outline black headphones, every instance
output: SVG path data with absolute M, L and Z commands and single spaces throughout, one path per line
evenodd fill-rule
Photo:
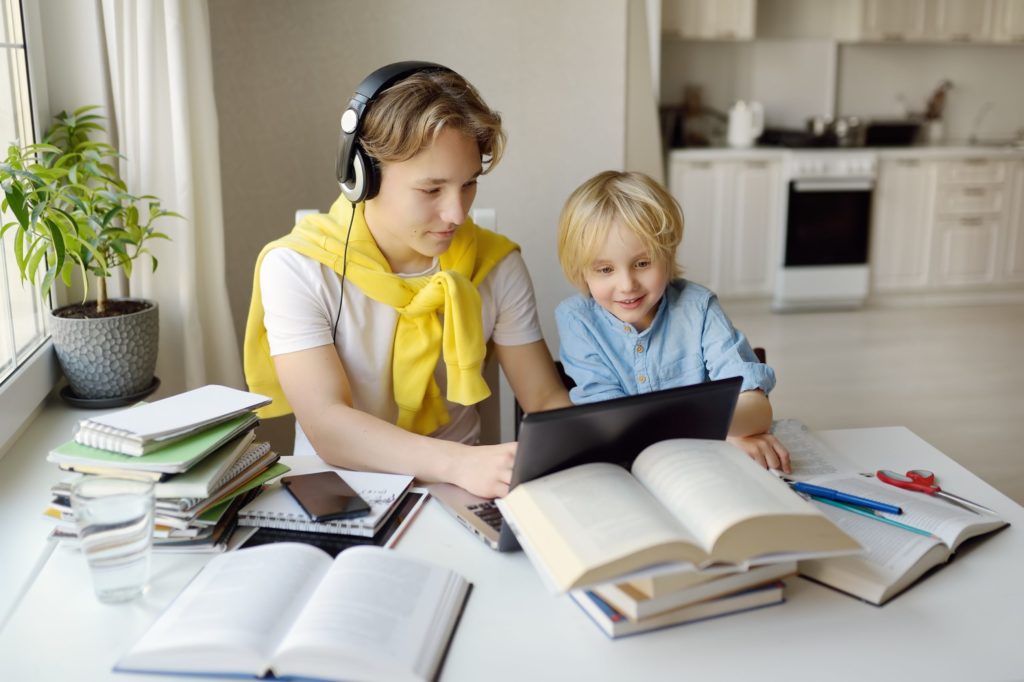
M 379 93 L 397 82 L 421 71 L 452 71 L 446 67 L 435 63 L 420 61 L 403 61 L 384 66 L 371 73 L 360 83 L 340 119 L 341 129 L 336 174 L 343 195 L 353 204 L 371 199 L 378 193 L 380 186 L 380 169 L 377 161 L 363 150 L 358 140 L 363 115 L 367 106 Z

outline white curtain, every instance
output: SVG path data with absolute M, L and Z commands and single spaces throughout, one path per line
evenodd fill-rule
M 225 274 L 225 255 L 217 119 L 214 94 L 208 10 L 206 0 L 102 0 L 101 6 L 113 103 L 111 125 L 123 156 L 121 172 L 131 192 L 157 195 L 165 208 L 182 214 L 186 219 L 164 218 L 161 227 L 173 240 L 149 242 L 160 263 L 154 274 L 147 259 L 139 260 L 130 280 L 131 294 L 155 300 L 160 308 L 160 347 L 156 373 L 166 392 L 174 393 L 212 382 L 244 388 L 240 355 L 229 306 Z

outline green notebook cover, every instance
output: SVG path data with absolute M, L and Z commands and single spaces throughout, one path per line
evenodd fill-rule
M 124 469 L 176 473 L 187 471 L 190 467 L 234 437 L 253 427 L 259 422 L 254 412 L 246 414 L 190 436 L 149 454 L 138 456 L 125 455 L 82 445 L 72 440 L 56 448 L 49 453 L 47 460 L 59 464 L 92 464 Z
M 234 498 L 250 490 L 290 471 L 290 467 L 279 462 L 274 464 L 262 473 L 255 477 L 244 485 L 233 491 L 216 504 L 199 515 L 198 520 L 209 523 L 216 523 L 227 510 Z

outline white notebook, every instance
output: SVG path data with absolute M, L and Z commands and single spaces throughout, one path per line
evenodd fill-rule
M 138 455 L 150 452 L 190 434 L 269 404 L 272 400 L 265 396 L 220 385 L 208 385 L 160 400 L 80 421 L 75 432 L 75 441 L 83 445 L 125 454 Z
M 291 468 L 290 476 L 328 470 L 336 471 L 347 484 L 369 503 L 371 510 L 367 516 L 353 519 L 314 522 L 279 481 L 269 484 L 264 492 L 238 512 L 238 525 L 372 537 L 396 507 L 398 502 L 411 485 L 414 477 L 407 475 L 353 471 L 337 469 L 325 463 L 318 457 L 285 457 L 280 460 Z

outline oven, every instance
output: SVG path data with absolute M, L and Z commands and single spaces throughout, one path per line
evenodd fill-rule
M 819 151 L 792 154 L 786 163 L 787 195 L 785 202 L 785 230 L 780 270 L 776 279 L 772 308 L 779 310 L 850 308 L 862 305 L 867 296 L 869 283 L 868 254 L 873 192 L 875 187 L 876 161 L 872 153 Z

